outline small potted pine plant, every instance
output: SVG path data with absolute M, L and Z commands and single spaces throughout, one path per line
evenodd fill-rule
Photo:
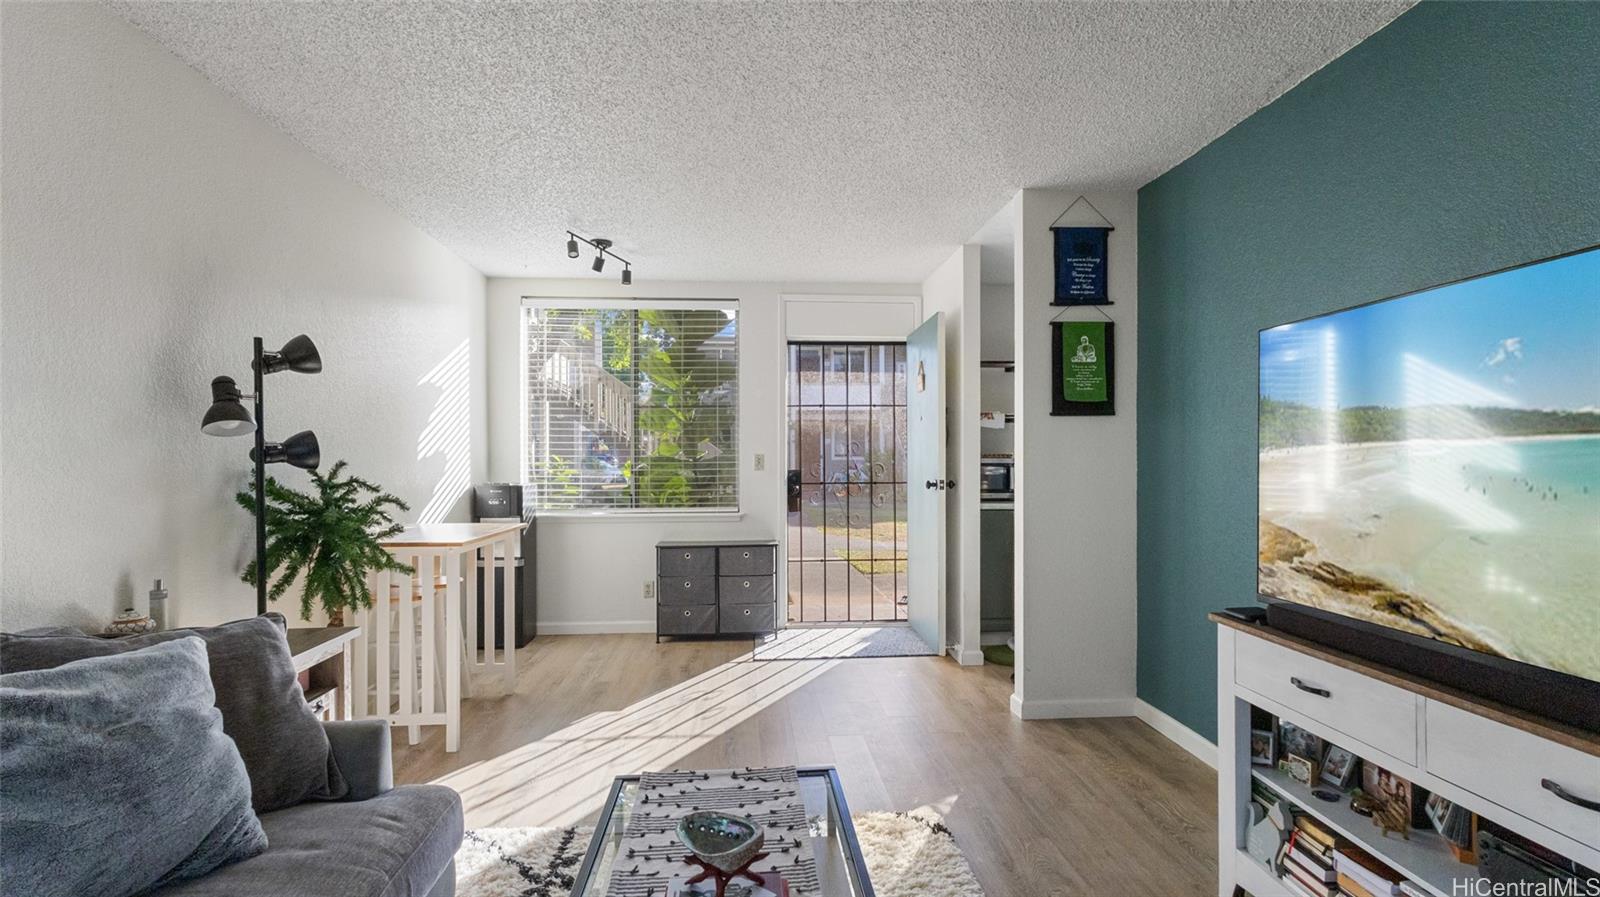
M 302 619 L 309 620 L 314 605 L 320 605 L 333 625 L 342 625 L 344 611 L 371 607 L 368 575 L 381 569 L 410 574 L 413 568 L 396 560 L 379 542 L 404 530 L 390 512 L 410 510 L 406 503 L 359 476 L 341 476 L 347 464 L 341 459 L 326 474 L 309 470 L 315 488 L 307 493 L 286 486 L 269 477 L 265 482 L 267 543 L 266 559 L 269 600 L 276 601 L 303 575 L 300 609 Z M 254 494 L 242 490 L 236 496 L 237 503 L 255 515 Z M 252 586 L 257 582 L 256 562 L 251 560 L 241 578 Z

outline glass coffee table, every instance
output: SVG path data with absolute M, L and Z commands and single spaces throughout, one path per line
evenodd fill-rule
M 803 767 L 798 769 L 799 791 L 806 811 L 820 885 L 820 897 L 874 897 L 837 771 L 831 767 Z M 640 776 L 630 775 L 615 780 L 582 864 L 574 880 L 573 897 L 603 897 L 609 888 L 612 869 L 637 798 Z

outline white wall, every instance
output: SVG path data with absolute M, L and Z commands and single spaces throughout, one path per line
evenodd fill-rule
M 552 633 L 654 631 L 654 602 L 642 595 L 645 582 L 654 580 L 654 545 L 659 541 L 678 538 L 783 538 L 786 524 L 785 480 L 787 411 L 784 390 L 786 332 L 794 337 L 859 338 L 903 338 L 910 327 L 893 334 L 905 322 L 917 322 L 920 290 L 916 285 L 781 284 L 722 282 L 653 282 L 637 271 L 634 285 L 624 287 L 608 274 L 569 280 L 491 278 L 488 287 L 488 476 L 495 480 L 521 482 L 521 382 L 520 310 L 523 297 L 734 299 L 740 301 L 740 516 L 712 520 L 683 518 L 638 520 L 624 517 L 562 518 L 545 516 L 537 521 L 537 566 L 540 630 Z M 836 322 L 826 334 L 786 331 L 783 298 L 792 294 L 810 309 L 821 294 L 834 294 L 863 313 L 857 318 L 834 313 L 818 320 Z M 755 454 L 765 454 L 765 471 L 752 469 Z M 786 595 L 786 571 L 780 567 L 778 589 Z M 873 296 L 898 297 L 879 304 Z
M 979 474 L 978 423 L 980 323 L 980 248 L 976 243 L 961 246 L 922 283 L 925 313 L 943 312 L 945 332 L 945 398 L 948 411 L 946 433 L 946 478 L 956 481 L 956 489 L 946 495 L 946 638 L 951 655 L 964 665 L 983 662 L 979 641 Z
M 281 373 L 267 379 L 269 440 L 311 427 L 320 437 L 325 464 L 339 459 L 410 501 L 414 511 L 444 514 L 483 468 L 483 278 L 451 253 L 201 77 L 132 26 L 96 4 L 3 4 L 3 17 L 3 238 L 0 253 L 0 624 L 9 630 L 59 622 L 98 627 L 160 576 L 171 592 L 169 612 L 179 624 L 211 623 L 254 613 L 254 591 L 237 578 L 253 547 L 251 518 L 230 499 L 248 480 L 248 439 L 208 438 L 199 429 L 213 375 L 230 374 L 248 389 L 251 336 L 262 335 L 271 349 L 304 330 L 321 349 L 326 369 L 318 376 Z M 307 482 L 300 471 L 278 466 L 273 473 L 293 485 Z
M 1077 191 L 1023 190 L 1017 207 L 1016 304 L 1015 333 L 1020 397 L 1016 438 L 1018 488 L 1016 502 L 1016 613 L 1019 656 L 1012 711 L 1025 718 L 1134 714 L 1135 702 L 1136 594 L 1137 201 L 1135 193 L 1088 193 L 1088 200 L 1115 225 L 1109 244 L 1109 293 L 1115 304 L 1103 309 L 1115 322 L 1115 416 L 1050 418 L 1052 377 L 1051 319 L 1099 319 L 1094 308 L 1064 309 L 1052 306 L 1054 263 L 1051 224 L 1076 199 Z
M 1012 285 L 984 283 L 981 288 L 980 308 L 981 326 L 980 360 L 1015 360 L 1015 293 Z M 980 378 L 979 410 L 1000 413 L 1016 413 L 1016 375 L 999 369 L 983 372 Z M 980 452 L 1015 452 L 1015 427 L 980 429 Z

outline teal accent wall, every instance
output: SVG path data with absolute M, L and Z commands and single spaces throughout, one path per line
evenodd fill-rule
M 1199 733 L 1215 740 L 1215 635 L 1207 611 L 1254 602 L 1257 332 L 1264 327 L 1600 243 L 1600 3 L 1423 3 L 1139 191 L 1138 696 Z

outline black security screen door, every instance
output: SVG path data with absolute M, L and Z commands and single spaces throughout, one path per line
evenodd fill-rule
M 791 343 L 789 347 L 787 393 L 789 427 L 788 618 L 791 623 L 906 621 L 907 565 L 906 418 L 906 351 L 903 343 Z

